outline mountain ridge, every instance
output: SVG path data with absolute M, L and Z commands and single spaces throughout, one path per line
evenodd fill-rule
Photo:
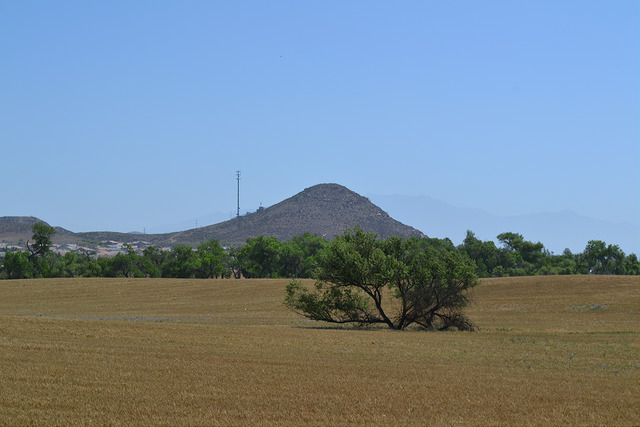
M 497 241 L 496 237 L 499 233 L 510 231 L 522 234 L 526 240 L 542 242 L 548 250 L 560 254 L 566 247 L 575 253 L 582 252 L 588 240 L 600 240 L 620 246 L 625 253 L 640 253 L 640 227 L 632 224 L 614 224 L 584 216 L 570 210 L 522 215 L 500 216 L 475 208 L 461 208 L 428 196 L 374 195 L 362 196 L 338 184 L 320 184 L 308 188 L 276 204 L 258 211 L 214 224 L 175 232 L 146 234 L 103 231 L 74 233 L 61 227 L 54 227 L 58 233 L 52 237 L 55 244 L 115 241 L 129 243 L 144 241 L 162 247 L 184 244 L 195 245 L 214 238 L 227 245 L 243 245 L 247 238 L 259 235 L 272 236 L 284 240 L 308 232 L 329 238 L 344 231 L 346 227 L 360 226 L 383 237 L 394 234 L 404 237 L 423 236 L 422 230 L 426 230 L 431 237 L 450 238 L 456 245 L 462 243 L 467 230 L 473 231 L 479 239 Z M 31 239 L 31 225 L 41 219 L 25 216 L 21 217 L 0 217 L 0 242 L 11 244 Z
M 179 244 L 197 245 L 214 238 L 224 245 L 242 245 L 249 238 L 262 235 L 276 238 L 283 241 L 308 232 L 330 239 L 350 228 L 358 226 L 383 238 L 393 235 L 404 237 L 423 237 L 424 233 L 394 219 L 368 199 L 338 184 L 331 183 L 312 186 L 272 206 L 219 223 L 172 233 L 154 234 L 124 233 L 106 231 L 100 232 L 83 232 L 75 233 L 57 226 L 57 234 L 53 236 L 54 243 L 78 243 L 90 241 L 97 242 L 113 240 L 127 243 L 142 240 L 160 246 L 173 246 Z M 25 241 L 31 238 L 31 225 L 40 219 L 33 217 L 0 217 L 0 241 Z

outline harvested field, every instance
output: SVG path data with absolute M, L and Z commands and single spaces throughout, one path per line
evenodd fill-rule
M 639 282 L 637 277 L 551 276 L 484 280 L 473 292 L 473 303 L 467 312 L 480 328 L 479 333 L 336 329 L 300 318 L 282 305 L 286 280 L 63 279 L 0 281 L 0 425 L 503 425 L 637 425 L 640 421 Z

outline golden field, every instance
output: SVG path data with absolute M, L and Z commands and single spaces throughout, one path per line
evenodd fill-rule
M 481 330 L 477 332 L 444 332 L 369 330 L 330 327 L 304 319 L 283 306 L 285 280 L 66 279 L 0 281 L 0 425 L 408 425 L 639 425 L 640 392 L 640 282 L 638 277 L 590 276 L 548 276 L 484 280 L 473 291 L 473 302 L 466 312 Z

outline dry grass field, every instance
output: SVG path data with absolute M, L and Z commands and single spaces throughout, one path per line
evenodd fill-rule
M 297 316 L 282 305 L 286 280 L 55 279 L 0 282 L 0 425 L 408 425 L 638 425 L 640 421 L 639 282 L 637 277 L 556 276 L 484 280 L 473 292 L 474 303 L 467 311 L 480 332 L 441 332 L 373 330 L 330 328 Z

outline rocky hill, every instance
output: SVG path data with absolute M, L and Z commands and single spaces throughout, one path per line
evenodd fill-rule
M 383 238 L 393 235 L 402 237 L 425 236 L 420 231 L 396 221 L 366 198 L 338 184 L 320 184 L 309 188 L 271 207 L 217 224 L 174 233 L 160 234 L 132 234 L 109 232 L 74 233 L 61 228 L 56 228 L 58 233 L 54 238 L 54 243 L 75 243 L 98 242 L 109 240 L 121 242 L 133 242 L 143 240 L 159 246 L 172 246 L 178 244 L 196 245 L 211 239 L 216 239 L 225 245 L 241 245 L 249 238 L 260 235 L 277 237 L 282 242 L 307 232 L 323 236 L 328 239 L 344 232 L 347 227 L 352 228 L 358 225 L 365 230 L 373 232 Z M 31 217 L 1 217 L 0 222 L 0 241 L 15 242 L 20 238 L 25 241 L 31 237 L 31 225 L 39 219 Z
M 225 244 L 242 244 L 250 237 L 255 237 L 259 235 L 272 236 L 282 241 L 288 240 L 297 235 L 301 235 L 307 232 L 330 239 L 344 232 L 346 227 L 352 228 L 358 225 L 365 230 L 373 232 L 383 238 L 393 235 L 402 237 L 423 236 L 420 231 L 396 221 L 366 198 L 338 184 L 321 184 L 306 189 L 292 197 L 265 209 L 217 224 L 172 234 L 170 241 L 178 243 L 195 243 L 214 238 Z
M 50 225 L 38 218 L 34 217 L 24 217 L 6 216 L 4 217 L 0 217 L 0 241 L 15 243 L 30 240 L 32 235 L 32 227 L 35 222 L 43 222 L 48 225 Z M 61 227 L 54 227 L 56 231 L 55 237 L 58 242 L 75 241 L 77 239 L 72 232 Z

